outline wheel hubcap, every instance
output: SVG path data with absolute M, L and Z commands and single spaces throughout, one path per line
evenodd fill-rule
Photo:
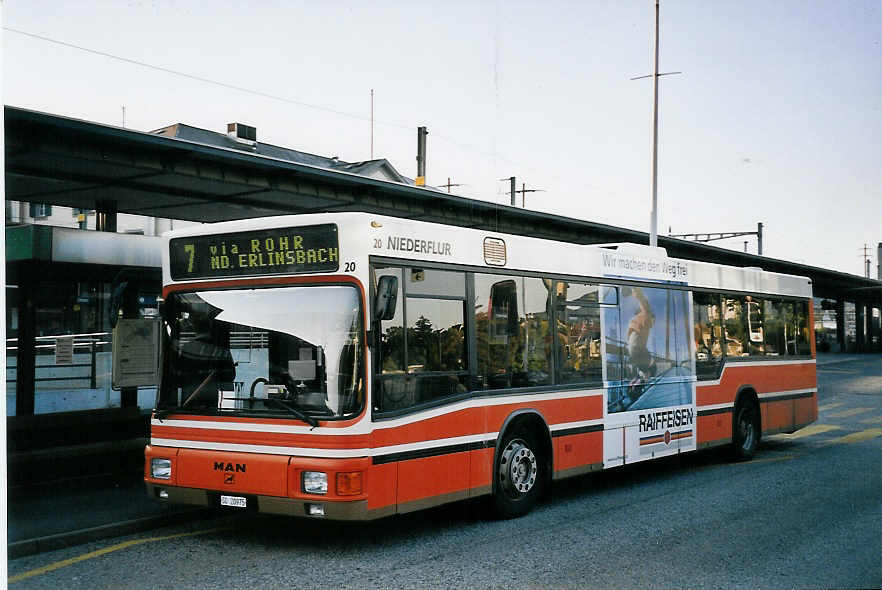
M 510 442 L 503 453 L 500 466 L 500 482 L 507 493 L 515 496 L 528 493 L 535 485 L 538 474 L 538 464 L 535 455 L 523 440 L 517 439 Z
M 739 428 L 742 441 L 742 447 L 746 449 L 751 448 L 754 442 L 754 436 L 755 434 L 752 414 L 748 411 L 745 411 L 741 413 L 740 428 Z

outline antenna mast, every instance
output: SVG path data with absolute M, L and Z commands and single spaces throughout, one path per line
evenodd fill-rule
M 659 0 L 654 0 L 655 12 L 654 61 L 654 69 L 652 74 L 633 78 L 631 80 L 653 77 L 653 103 L 652 156 L 651 173 L 652 179 L 650 233 L 650 246 L 657 247 L 657 175 L 658 131 L 658 80 L 660 76 L 679 74 L 683 72 L 673 72 L 659 73 Z
M 650 247 L 657 247 L 657 162 L 658 140 L 658 79 L 659 75 L 658 71 L 659 65 L 659 0 L 655 0 L 655 32 L 654 55 L 653 87 L 654 101 L 653 109 L 652 154 L 652 192 L 650 234 Z

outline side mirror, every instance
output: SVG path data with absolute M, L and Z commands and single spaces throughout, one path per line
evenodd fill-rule
M 379 278 L 377 285 L 374 309 L 374 319 L 380 321 L 393 319 L 395 313 L 397 304 L 398 288 L 398 276 L 385 275 Z

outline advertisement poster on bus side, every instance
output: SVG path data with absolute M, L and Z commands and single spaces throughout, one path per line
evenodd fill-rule
M 695 381 L 691 345 L 691 322 L 688 292 L 677 289 L 621 286 L 619 290 L 619 306 L 605 309 L 604 322 L 605 357 L 607 388 L 607 415 L 612 425 L 619 423 L 624 429 L 623 448 L 615 455 L 630 462 L 695 448 Z

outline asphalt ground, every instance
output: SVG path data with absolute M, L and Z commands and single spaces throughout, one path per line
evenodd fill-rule
M 260 517 L 207 518 L 183 524 L 175 515 L 150 514 L 155 526 L 177 523 L 158 531 L 136 535 L 115 525 L 129 523 L 134 519 L 111 521 L 96 539 L 126 534 L 125 538 L 84 543 L 83 527 L 67 535 L 77 545 L 19 559 L 10 553 L 9 582 L 19 587 L 178 587 L 182 584 L 209 587 L 335 584 L 342 587 L 395 587 L 417 584 L 433 587 L 645 586 L 650 587 L 882 587 L 880 531 L 882 527 L 882 357 L 819 359 L 819 422 L 797 433 L 767 438 L 756 460 L 731 465 L 717 453 L 697 453 L 580 478 L 556 485 L 553 498 L 525 518 L 499 522 L 482 519 L 479 505 L 464 503 L 360 526 Z M 97 511 L 114 518 L 113 502 L 140 504 L 144 489 L 138 484 L 117 491 L 80 489 L 78 494 L 56 496 L 55 513 Z M 156 563 L 169 570 L 156 574 Z M 10 500 L 10 526 L 14 505 Z
M 7 534 L 7 554 L 10 559 L 98 540 L 141 532 L 190 520 L 214 516 L 211 511 L 164 504 L 152 499 L 146 494 L 143 478 L 140 474 L 124 475 L 119 474 L 81 480 L 67 480 L 12 489 L 8 497 Z

